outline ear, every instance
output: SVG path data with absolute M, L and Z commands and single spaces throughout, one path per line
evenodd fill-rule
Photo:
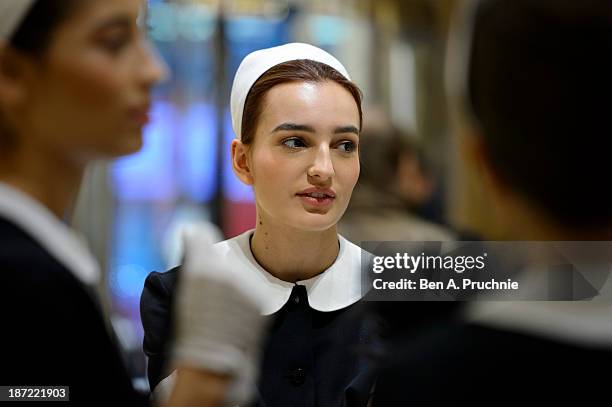
M 26 56 L 10 47 L 0 43 L 0 104 L 4 107 L 9 109 L 17 107 L 25 102 L 27 98 L 27 84 L 28 72 L 32 69 L 31 62 Z
M 231 148 L 232 168 L 237 177 L 246 185 L 253 185 L 254 181 L 248 153 L 250 149 L 239 140 L 236 139 L 232 141 Z

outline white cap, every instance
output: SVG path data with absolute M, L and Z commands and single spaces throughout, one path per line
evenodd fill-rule
M 242 139 L 241 129 L 243 113 L 246 99 L 251 88 L 258 79 L 267 71 L 271 68 L 282 63 L 297 60 L 310 60 L 322 63 L 333 68 L 350 81 L 350 77 L 344 66 L 333 56 L 327 52 L 321 49 L 311 45 L 303 43 L 291 43 L 280 46 L 256 51 L 246 56 L 241 63 L 235 75 L 231 93 L 231 106 L 232 126 L 237 138 Z
M 0 0 L 0 42 L 8 40 L 15 32 L 34 3 L 36 0 Z

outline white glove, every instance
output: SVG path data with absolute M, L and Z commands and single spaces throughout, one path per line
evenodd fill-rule
M 258 370 L 261 339 L 264 331 L 265 319 L 261 316 L 259 303 L 248 293 L 247 287 L 241 287 L 238 278 L 239 270 L 233 269 L 231 263 L 222 261 L 206 236 L 194 234 L 186 239 L 186 254 L 177 294 L 176 313 L 177 329 L 174 347 L 174 366 L 187 366 L 230 376 L 232 380 L 227 393 L 226 406 L 235 406 L 248 402 L 254 393 Z

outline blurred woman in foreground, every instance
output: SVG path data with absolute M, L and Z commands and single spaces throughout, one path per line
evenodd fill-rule
M 69 216 L 85 168 L 92 160 L 116 157 L 138 151 L 142 144 L 142 129 L 147 124 L 152 87 L 165 76 L 164 68 L 151 51 L 138 22 L 144 3 L 139 0 L 3 0 L 0 4 L 0 266 L 5 291 L 0 297 L 1 318 L 4 324 L 0 377 L 0 385 L 69 386 L 69 400 L 80 405 L 119 402 L 123 405 L 148 405 L 148 399 L 134 391 L 109 327 L 105 322 L 92 288 L 98 278 L 98 266 L 82 243 L 62 221 Z M 178 367 L 182 368 L 172 405 L 212 405 L 226 399 L 226 392 L 240 377 L 227 358 L 213 365 L 203 349 L 215 351 L 218 343 L 207 336 L 206 323 L 218 335 L 233 333 L 231 325 L 212 321 L 209 314 L 183 312 L 178 320 L 185 321 L 175 350 Z M 204 290 L 213 289 L 233 299 L 234 309 L 246 312 L 252 338 L 258 338 L 257 315 L 250 315 L 250 301 L 218 279 L 204 285 Z M 184 296 L 192 309 L 210 309 L 186 290 Z M 187 272 L 187 280 L 196 287 L 208 279 L 202 275 Z M 208 301 L 224 301 L 224 296 L 208 295 Z

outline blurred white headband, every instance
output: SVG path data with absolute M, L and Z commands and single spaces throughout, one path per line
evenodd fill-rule
M 36 0 L 0 0 L 0 42 L 8 40 L 15 32 L 34 3 Z
M 258 79 L 267 71 L 271 68 L 282 63 L 291 61 L 304 59 L 319 62 L 332 67 L 350 81 L 350 76 L 345 68 L 335 57 L 323 50 L 312 45 L 301 43 L 292 43 L 279 46 L 255 51 L 245 57 L 241 63 L 235 75 L 231 93 L 231 99 L 230 103 L 231 107 L 232 125 L 235 134 L 238 139 L 242 138 L 241 129 L 243 113 L 246 99 L 251 88 Z

